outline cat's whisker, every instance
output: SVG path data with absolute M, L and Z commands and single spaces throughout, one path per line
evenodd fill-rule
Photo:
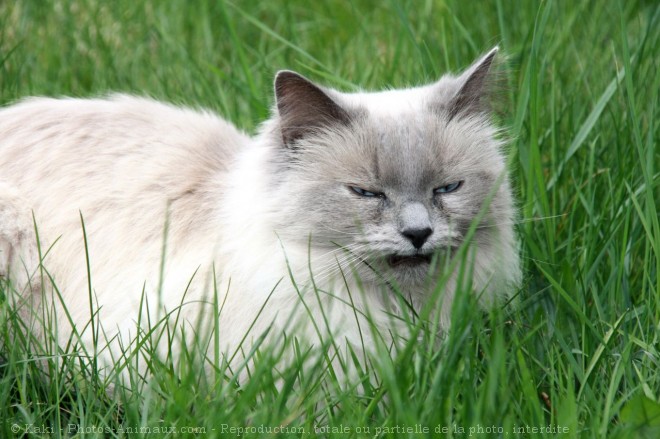
M 344 252 L 356 251 L 368 246 L 368 244 L 354 243 L 347 245 L 338 247 L 320 255 L 314 257 L 314 259 L 322 259 L 333 254 Z
M 352 264 L 358 260 L 363 260 L 362 257 L 353 253 L 349 253 L 342 256 L 344 257 L 339 257 L 330 262 L 319 272 L 313 275 L 314 282 L 321 282 L 326 280 L 331 277 L 337 272 L 338 272 L 343 268 Z
M 368 243 L 355 242 L 353 243 L 344 245 L 336 244 L 338 248 L 334 248 L 331 250 L 318 256 L 319 259 L 325 256 L 330 255 L 334 253 L 341 252 L 352 251 L 363 248 L 369 245 Z
M 329 279 L 333 278 L 335 274 L 339 271 L 339 267 L 340 267 L 345 263 L 344 261 L 336 260 L 334 264 L 330 264 L 320 273 L 314 275 L 311 279 L 317 285 L 322 284 Z
M 566 216 L 568 215 L 565 213 L 564 214 L 560 214 L 547 216 L 543 217 L 537 217 L 527 218 L 514 222 L 517 224 L 523 224 L 529 222 L 542 221 L 550 219 L 567 217 Z
M 322 226 L 323 228 L 331 231 L 337 233 L 344 235 L 353 236 L 358 236 L 363 235 L 363 233 L 357 232 L 350 232 L 338 230 L 323 224 Z
M 526 218 L 521 220 L 511 221 L 507 221 L 494 223 L 486 224 L 476 227 L 478 229 L 483 229 L 502 226 L 517 225 L 533 222 L 542 221 L 550 219 L 565 217 L 568 214 L 557 214 L 559 215 L 554 215 L 542 217 Z
M 349 265 L 359 258 L 352 254 L 346 254 L 336 258 L 329 262 L 319 271 L 313 274 L 313 279 L 316 281 L 326 280 L 332 273 L 339 266 L 344 266 Z
M 355 258 L 353 259 L 349 259 L 342 261 L 338 261 L 336 265 L 327 270 L 327 272 L 322 276 L 318 278 L 314 278 L 316 284 L 318 285 L 336 277 L 340 273 L 344 271 L 360 258 Z
M 347 257 L 346 252 L 340 251 L 344 249 L 336 249 L 336 250 L 326 253 L 323 258 L 316 258 L 321 260 L 319 261 L 320 265 L 316 265 L 315 266 L 313 262 L 311 268 L 313 275 L 317 276 L 336 264 L 338 260 L 341 260 Z

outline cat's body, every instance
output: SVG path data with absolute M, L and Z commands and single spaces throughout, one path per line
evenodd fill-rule
M 446 77 L 429 87 L 352 95 L 322 89 L 291 72 L 281 72 L 276 79 L 277 110 L 253 139 L 214 115 L 177 108 L 149 100 L 119 95 L 107 99 L 77 100 L 31 99 L 0 111 L 0 275 L 10 277 L 18 291 L 38 309 L 40 292 L 52 290 L 39 283 L 51 274 L 85 345 L 91 346 L 94 331 L 80 329 L 90 321 L 90 309 L 94 309 L 108 339 L 119 333 L 126 346 L 148 304 L 153 319 L 168 312 L 194 327 L 202 310 L 203 326 L 218 319 L 222 352 L 234 352 L 245 338 L 243 349 L 270 327 L 271 335 L 286 332 L 315 340 L 331 331 L 335 339 L 369 347 L 380 336 L 388 344 L 403 326 L 394 316 L 404 313 L 398 290 L 419 312 L 442 271 L 430 269 L 433 253 L 442 268 L 447 255 L 459 247 L 473 219 L 485 204 L 487 210 L 474 236 L 472 287 L 486 304 L 511 291 L 519 279 L 518 257 L 513 229 L 514 212 L 502 154 L 482 98 L 494 50 L 459 77 Z M 443 294 L 441 326 L 447 327 L 457 273 L 451 275 Z M 47 299 L 47 308 L 55 302 L 60 340 L 67 340 L 72 332 L 58 300 Z M 32 219 L 33 212 L 40 239 L 44 271 L 40 270 Z M 94 304 L 90 306 L 86 249 L 89 259 Z M 81 217 L 84 221 L 87 243 L 85 248 Z

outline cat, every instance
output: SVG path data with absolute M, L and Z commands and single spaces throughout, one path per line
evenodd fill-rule
M 451 308 L 460 271 L 444 272 L 483 208 L 467 253 L 472 263 L 468 285 L 485 307 L 511 295 L 521 280 L 515 227 L 515 209 L 498 128 L 491 122 L 490 91 L 496 47 L 458 75 L 447 74 L 433 84 L 408 89 L 347 93 L 317 85 L 293 71 L 279 71 L 275 78 L 275 104 L 271 116 L 252 138 L 209 111 L 186 109 L 135 96 L 113 95 L 103 99 L 30 98 L 0 110 L 0 275 L 10 280 L 22 310 L 42 317 L 33 319 L 32 330 L 48 340 L 40 320 L 57 319 L 55 342 L 63 346 L 74 334 L 87 353 L 109 343 L 98 355 L 109 366 L 123 356 L 139 326 L 166 316 L 189 330 L 177 332 L 184 339 L 217 321 L 222 356 L 249 349 L 264 333 L 272 340 L 284 333 L 311 340 L 333 338 L 356 348 L 394 342 L 397 334 L 406 335 L 405 310 L 419 313 L 434 297 L 442 331 L 449 327 Z M 431 294 L 443 273 L 448 275 L 440 296 Z

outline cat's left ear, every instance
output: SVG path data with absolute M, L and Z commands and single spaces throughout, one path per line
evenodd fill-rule
M 298 140 L 306 135 L 337 124 L 350 124 L 350 118 L 348 112 L 337 103 L 326 91 L 298 73 L 291 71 L 279 71 L 275 79 L 275 94 L 284 146 L 291 146 Z
M 495 81 L 494 75 L 492 72 L 492 65 L 500 48 L 496 46 L 474 63 L 457 78 L 456 77 L 457 90 L 450 99 L 448 107 L 450 120 L 460 114 L 466 115 L 491 112 L 490 103 L 492 88 Z

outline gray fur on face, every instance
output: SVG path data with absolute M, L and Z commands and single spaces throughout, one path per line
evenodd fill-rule
M 506 171 L 496 130 L 489 121 L 487 102 L 488 75 L 496 50 L 493 50 L 458 77 L 444 77 L 436 84 L 411 91 L 413 98 L 404 99 L 394 96 L 386 102 L 401 107 L 382 111 L 374 107 L 370 93 L 356 96 L 322 89 L 296 74 L 281 73 L 275 81 L 280 117 L 278 126 L 284 140 L 280 166 L 273 167 L 280 182 L 274 189 L 287 203 L 280 215 L 279 233 L 290 239 L 308 240 L 311 230 L 314 246 L 329 248 L 344 246 L 370 267 L 363 274 L 376 267 L 387 272 L 403 285 L 421 283 L 428 274 L 428 259 L 434 254 L 450 251 L 460 245 L 472 221 L 482 208 L 492 190 L 496 192 L 475 237 L 476 246 L 488 247 L 504 236 L 512 238 L 513 207 L 507 179 L 497 179 Z M 456 185 L 457 189 L 443 193 L 442 189 Z M 371 196 L 358 193 L 354 188 L 364 191 Z

